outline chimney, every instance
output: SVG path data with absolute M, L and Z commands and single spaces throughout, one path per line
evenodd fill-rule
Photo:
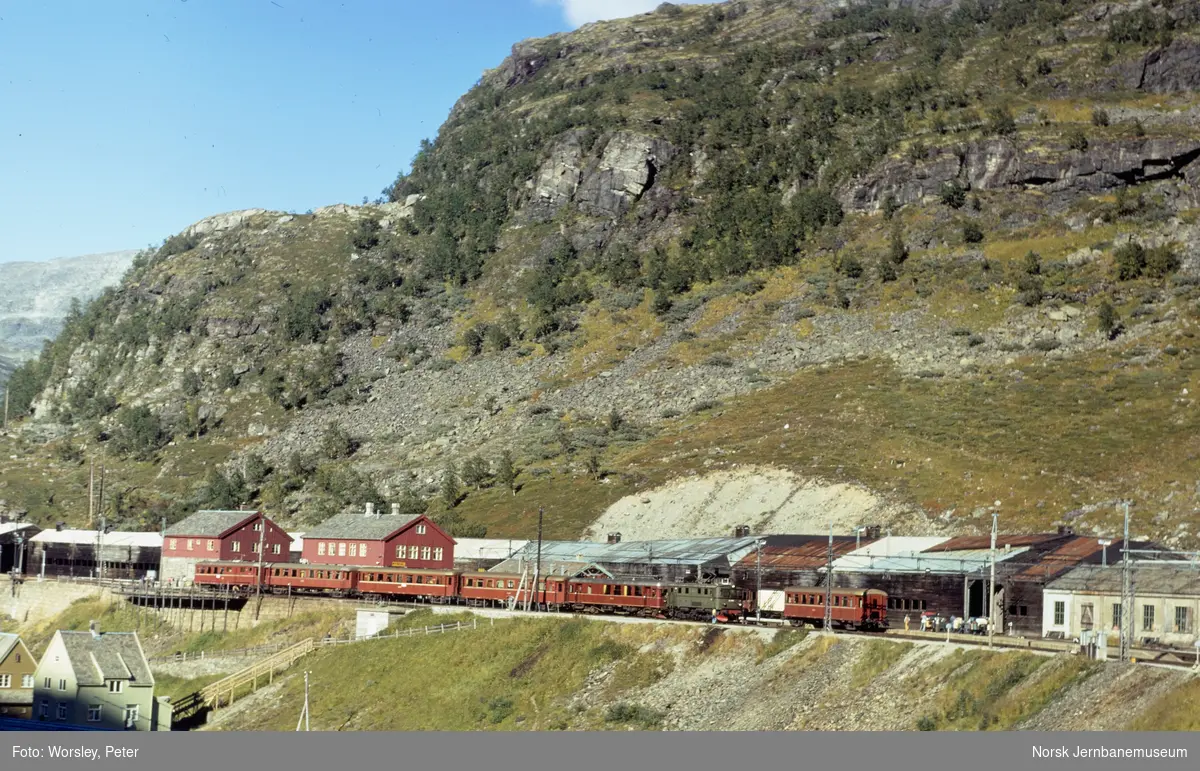
M 365 504 L 365 518 L 372 518 L 374 515 L 374 504 L 369 502 Z
M 881 526 L 877 525 L 872 525 L 867 527 L 864 536 L 870 539 L 879 539 L 881 534 Z
M 89 630 L 94 640 L 99 640 L 101 636 L 99 631 L 97 621 L 91 620 L 89 623 Z
M 393 517 L 398 517 L 400 513 L 400 508 L 398 503 L 391 503 L 391 513 Z
M 1058 535 L 1074 535 L 1074 531 L 1073 527 L 1064 525 L 1060 525 L 1058 528 Z
M 617 532 L 613 532 L 608 534 L 608 538 L 607 540 L 608 544 L 615 544 L 620 543 L 621 539 L 621 533 Z
M 750 530 L 749 525 L 741 525 L 735 526 L 734 533 L 734 537 L 739 538 L 744 537 L 748 537 L 750 534 Z

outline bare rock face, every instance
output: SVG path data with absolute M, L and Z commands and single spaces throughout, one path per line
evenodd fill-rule
M 249 209 L 214 215 L 203 219 L 184 230 L 184 234 L 190 236 L 202 236 L 231 229 L 240 225 L 247 220 L 257 215 L 266 213 L 265 209 Z
M 838 194 L 843 207 L 860 211 L 877 211 L 890 195 L 902 206 L 937 194 L 945 183 L 954 182 L 978 190 L 998 190 L 1017 187 L 1037 187 L 1050 192 L 1069 190 L 1097 192 L 1147 181 L 1177 177 L 1192 179 L 1196 173 L 1196 161 L 1200 156 L 1200 140 L 1160 139 L 1095 143 L 1085 151 L 1051 147 L 1023 148 L 1011 139 L 993 139 L 970 144 L 960 152 L 944 151 L 915 163 L 891 157 L 870 173 L 844 187 Z
M 564 205 L 572 200 L 582 176 L 583 154 L 582 141 L 587 132 L 581 130 L 573 130 L 566 133 L 553 147 L 549 157 L 542 165 L 533 182 L 533 199 L 525 211 L 533 219 L 549 219 Z
M 659 170 L 675 155 L 675 148 L 664 140 L 622 131 L 614 134 L 606 144 L 597 166 L 585 175 L 576 194 L 576 202 L 585 213 L 601 216 L 616 217 L 622 214 L 653 185 Z
M 1165 93 L 1200 90 L 1200 43 L 1182 40 L 1176 40 L 1166 47 L 1146 53 L 1141 59 L 1121 66 L 1118 71 L 1126 87 L 1152 93 Z

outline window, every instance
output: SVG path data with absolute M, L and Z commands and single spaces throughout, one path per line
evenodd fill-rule
M 1191 628 L 1190 619 L 1190 608 L 1183 606 L 1176 606 L 1174 610 L 1174 631 L 1177 633 L 1189 633 Z
M 406 548 L 404 545 L 396 546 L 396 559 L 400 560 L 404 559 L 406 554 Z
M 187 539 L 187 550 L 190 551 L 194 550 L 194 539 Z
M 443 558 L 443 548 L 439 547 L 433 549 L 434 555 L 433 559 L 440 562 Z
M 127 705 L 124 712 L 124 728 L 127 730 L 132 730 L 136 728 L 139 716 L 139 709 L 137 705 Z
M 65 721 L 67 718 L 67 704 L 64 702 L 59 702 L 57 706 L 57 719 L 60 721 Z
M 346 543 L 340 541 L 337 546 L 337 552 L 338 556 L 346 556 L 347 549 L 346 548 Z
M 34 688 L 34 675 L 30 674 L 22 675 L 22 688 Z
M 49 714 L 49 700 L 43 699 L 39 706 L 39 717 L 43 719 L 48 718 Z
M 418 559 L 419 555 L 419 546 L 415 545 L 411 545 L 409 548 L 409 559 Z
M 124 682 L 120 680 L 110 680 L 106 682 L 109 693 L 122 693 L 123 691 Z
M 233 541 L 231 545 L 231 550 L 236 553 L 241 551 L 241 541 Z
M 427 546 L 422 548 L 422 560 L 429 560 L 431 556 L 431 547 Z
M 67 691 L 67 681 L 64 679 L 60 679 L 58 682 L 58 691 Z
M 44 683 L 43 687 L 48 690 L 51 688 L 52 681 L 50 677 L 44 677 Z
M 254 523 L 253 528 L 254 532 L 258 532 L 262 530 L 263 524 L 261 520 Z
M 272 544 L 272 553 L 277 555 L 281 554 L 281 544 Z
M 360 556 L 367 556 L 368 551 L 367 547 L 367 543 L 364 542 L 359 544 L 359 552 Z
M 426 534 L 426 524 L 419 524 L 415 527 L 417 535 L 422 535 Z
M 1153 605 L 1143 605 L 1143 631 L 1153 631 L 1155 619 L 1155 609 Z
M 7 689 L 11 687 L 11 675 L 7 674 L 0 674 L 0 688 Z
M 318 542 L 318 555 L 323 557 L 326 553 L 326 547 L 325 542 Z
M 1088 631 L 1092 630 L 1094 625 L 1094 606 L 1090 603 L 1081 604 L 1081 630 Z
M 98 704 L 89 705 L 87 718 L 88 722 L 99 722 L 101 719 L 101 713 L 102 707 Z
M 352 557 L 357 557 L 357 544 L 351 543 L 349 546 L 348 556 Z
M 1056 601 L 1054 604 L 1054 620 L 1053 622 L 1055 626 L 1062 626 L 1065 622 L 1065 601 Z
M 1122 605 L 1119 603 L 1112 603 L 1112 610 L 1113 628 L 1120 628 L 1122 624 Z
M 207 551 L 211 552 L 215 551 L 215 541 L 211 539 L 207 541 Z
M 252 542 L 251 549 L 252 553 L 258 553 L 260 550 L 260 544 L 257 542 Z
M 177 550 L 178 546 L 176 538 L 171 538 L 168 543 L 169 549 L 173 550 Z

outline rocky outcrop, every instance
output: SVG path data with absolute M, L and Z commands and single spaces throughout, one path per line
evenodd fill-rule
M 675 154 L 675 148 L 667 141 L 629 132 L 621 131 L 614 134 L 607 143 L 597 166 L 585 175 L 574 197 L 581 210 L 592 215 L 615 217 L 622 214 L 652 186 L 661 169 Z
M 1200 140 L 1153 139 L 1119 142 L 1096 142 L 1085 151 L 1069 150 L 1062 147 L 1022 147 L 1010 139 L 993 139 L 972 144 L 959 151 L 945 150 L 917 163 L 891 157 L 870 173 L 843 188 L 838 194 L 843 206 L 852 210 L 875 211 L 890 195 L 901 205 L 915 202 L 936 194 L 947 182 L 956 182 L 977 190 L 1035 187 L 1051 192 L 1066 190 L 1098 192 L 1127 185 L 1191 174 L 1194 163 L 1200 156 Z
M 238 226 L 254 216 L 267 213 L 266 209 L 249 209 L 214 215 L 203 219 L 185 229 L 183 233 L 188 236 L 203 236 L 218 232 L 229 230 Z
M 587 133 L 583 130 L 574 130 L 566 133 L 552 148 L 548 159 L 542 164 L 533 181 L 533 197 L 525 212 L 532 219 L 549 219 L 564 205 L 571 201 L 578 187 L 582 175 L 583 151 L 582 142 Z
M 1200 43 L 1183 40 L 1176 40 L 1166 47 L 1150 51 L 1139 59 L 1121 66 L 1118 71 L 1124 85 L 1129 88 L 1152 93 L 1166 93 L 1200 90 Z

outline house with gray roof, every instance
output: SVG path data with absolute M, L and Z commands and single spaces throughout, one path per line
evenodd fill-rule
M 1200 613 L 1200 563 L 1165 561 L 1133 562 L 1130 571 L 1132 594 L 1132 637 L 1139 644 L 1153 642 L 1190 649 L 1198 640 L 1197 618 Z M 1049 582 L 1044 589 L 1043 620 L 1044 636 L 1079 640 L 1084 633 L 1107 634 L 1114 643 L 1119 639 L 1123 611 L 1122 590 L 1124 579 L 1123 563 L 1103 565 L 1082 565 Z
M 94 625 L 91 631 L 57 631 L 34 673 L 34 719 L 41 722 L 81 726 L 111 730 L 152 731 L 168 731 L 171 725 L 171 707 L 167 698 L 155 698 L 155 682 L 137 634 L 130 632 L 99 632 Z
M 32 713 L 34 673 L 37 665 L 36 660 L 18 635 L 11 633 L 0 633 L 0 716 L 14 718 L 29 718 Z
M 362 510 L 347 511 L 331 518 L 305 532 L 302 561 L 306 563 L 447 570 L 453 568 L 455 540 L 425 515 L 402 515 L 394 503 L 390 514 L 385 514 L 369 502 Z

